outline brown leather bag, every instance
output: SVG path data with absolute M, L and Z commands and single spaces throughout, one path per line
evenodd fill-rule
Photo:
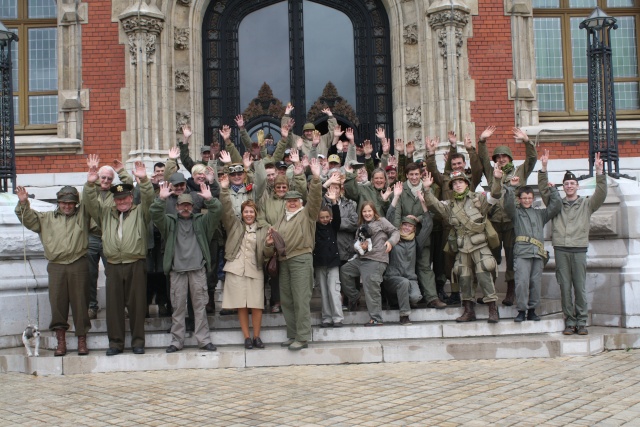
M 273 254 L 267 263 L 266 270 L 269 277 L 274 278 L 278 276 L 279 272 L 279 262 L 277 258 L 286 256 L 286 249 L 284 241 L 281 235 L 277 231 L 273 230 L 271 232 L 274 242 L 274 247 L 275 249 Z
M 268 262 L 266 267 L 267 273 L 269 277 L 274 278 L 278 276 L 279 270 L 278 255 L 277 251 L 274 251 L 273 255 L 271 257 Z

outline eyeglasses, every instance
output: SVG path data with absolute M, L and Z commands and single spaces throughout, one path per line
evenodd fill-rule
M 229 167 L 229 174 L 239 173 L 243 173 L 244 171 L 244 167 L 241 165 L 233 165 Z
M 100 176 L 100 179 L 110 181 L 111 181 L 115 178 L 108 176 Z

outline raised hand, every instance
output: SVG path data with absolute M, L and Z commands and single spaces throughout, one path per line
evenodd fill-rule
M 124 164 L 119 160 L 118 159 L 114 159 L 112 163 L 113 165 L 114 170 L 119 173 L 121 171 L 124 169 Z
M 94 168 L 98 169 L 100 160 L 97 154 L 89 154 L 87 158 L 87 165 L 89 169 Z
M 501 167 L 496 163 L 494 166 L 494 171 L 493 176 L 497 179 L 501 180 L 503 176 L 503 172 Z
M 305 167 L 302 163 L 303 162 L 296 162 L 295 164 L 294 162 L 293 174 L 296 175 L 301 175 L 304 173 Z
M 16 189 L 16 194 L 18 197 L 20 205 L 21 204 L 26 204 L 26 203 L 28 199 L 28 193 L 25 187 L 21 186 L 17 186 Z
M 423 184 L 423 189 L 424 187 L 425 191 L 430 188 L 433 183 L 433 178 L 430 172 L 428 170 L 422 180 Z
M 328 116 L 333 116 L 332 112 L 331 112 L 330 108 L 326 107 L 328 108 L 326 108 L 320 111 Z
M 597 176 L 602 174 L 604 169 L 604 165 L 600 152 L 596 152 L 595 155 L 595 162 L 594 162 Z
M 549 149 L 545 149 L 540 159 L 542 166 L 542 171 L 546 171 L 549 159 L 550 151 Z
M 238 128 L 240 129 L 244 128 L 245 122 L 244 124 L 244 119 L 241 113 L 234 118 L 234 120 Z
M 227 175 L 226 173 L 218 177 L 219 181 L 219 184 L 222 189 L 228 189 L 230 184 L 228 173 Z
M 145 167 L 144 163 L 140 161 L 136 161 L 133 173 L 134 176 L 140 179 L 145 178 L 147 175 L 146 167 Z
M 168 150 L 168 158 L 173 160 L 177 160 L 179 158 L 180 154 L 180 150 L 178 147 L 174 146 Z
M 224 150 L 221 150 L 220 153 L 220 159 L 223 163 L 227 164 L 231 163 L 231 158 L 230 153 Z
M 344 141 L 339 140 L 336 145 L 337 152 L 339 153 L 343 151 L 345 146 L 343 142 Z
M 390 186 L 383 191 L 381 189 L 381 196 L 383 200 L 384 201 L 386 202 L 393 193 L 394 191 L 394 189 Z
M 293 122 L 293 120 L 289 120 L 291 121 L 283 126 L 282 127 L 280 131 L 281 137 L 281 139 L 285 140 L 288 137 L 290 129 L 291 129 L 291 122 Z
M 479 141 L 483 142 L 488 138 L 492 136 L 496 130 L 496 127 L 494 126 L 488 126 L 481 134 L 479 140 Z
M 398 139 L 395 140 L 395 152 L 399 155 L 404 153 L 405 149 L 404 141 L 403 140 L 398 138 Z
M 296 140 L 296 146 L 298 150 L 301 150 L 303 146 L 303 142 L 302 138 L 298 137 Z
M 388 161 L 388 166 L 391 166 L 397 168 L 398 160 L 396 156 L 392 155 L 393 156 L 389 156 Z
M 439 144 L 439 142 L 436 138 L 432 139 L 429 137 L 425 137 L 425 147 L 428 153 L 428 154 L 433 155 L 436 151 Z
M 257 141 L 259 146 L 264 146 L 265 142 L 265 137 L 264 130 L 260 129 L 257 133 Z
M 457 136 L 455 132 L 453 131 L 449 131 L 447 135 L 448 136 L 448 140 L 452 146 L 455 146 L 457 142 Z
M 293 163 L 297 163 L 300 162 L 299 151 L 296 149 L 291 149 L 290 152 L 290 159 Z
M 309 162 L 309 158 L 308 156 L 303 154 L 300 164 L 301 163 L 303 167 L 304 168 L 308 167 L 310 163 Z
M 272 235 L 272 231 L 276 231 L 275 230 L 272 226 L 268 229 L 268 233 L 265 241 L 265 245 L 269 247 L 273 246 L 274 244 L 273 236 Z
M 189 124 L 186 124 L 182 126 L 182 131 L 184 139 L 184 144 L 188 144 L 188 142 L 190 138 L 192 135 L 192 131 Z
M 326 193 L 326 197 L 334 204 L 336 204 L 338 199 L 339 199 L 339 190 L 335 188 L 329 188 Z
M 448 151 L 444 153 L 443 156 L 444 163 L 446 164 L 448 163 L 449 153 Z
M 321 167 L 317 158 L 312 158 L 310 161 L 310 168 L 312 173 L 315 178 L 319 178 L 320 176 Z
M 469 134 L 467 132 L 464 137 L 464 145 L 465 149 L 469 150 L 473 148 L 473 144 Z
M 164 182 L 159 185 L 159 193 L 158 195 L 160 199 L 165 200 L 171 195 L 173 194 L 173 193 L 170 188 L 170 183 L 168 182 Z
M 334 172 L 325 182 L 325 184 L 327 187 L 331 185 L 332 184 L 340 184 L 341 182 L 341 174 L 338 172 Z
M 417 197 L 420 202 L 424 212 L 428 211 L 428 209 L 426 203 L 426 202 L 423 191 L 418 191 L 417 196 Z
M 345 171 L 349 173 L 353 173 L 354 170 L 351 164 L 351 161 L 347 161 L 349 162 L 345 162 L 344 167 Z
M 250 168 L 252 164 L 251 157 L 250 158 L 251 153 L 248 151 L 246 151 L 243 155 L 243 165 L 246 171 L 247 169 L 247 172 Z
M 394 199 L 397 199 L 402 195 L 403 191 L 403 184 L 401 181 L 398 181 L 393 185 L 393 189 Z
M 381 127 L 380 127 L 376 129 L 376 137 L 383 141 L 386 139 L 385 129 Z
M 204 183 L 200 183 L 200 190 L 197 194 L 203 197 L 203 199 L 207 200 L 208 201 L 212 199 L 212 195 L 210 189 L 208 185 Z
M 98 179 L 99 178 L 98 171 L 98 166 L 93 162 L 89 162 L 89 161 L 86 163 L 90 164 L 87 176 L 87 181 L 90 183 L 95 183 Z
M 370 141 L 371 140 L 364 140 L 363 144 L 363 148 L 365 156 L 368 157 L 372 155 L 373 151 L 373 147 Z
M 345 134 L 350 143 L 354 143 L 354 130 L 351 128 L 347 128 Z
M 290 103 L 288 103 L 285 109 L 285 115 L 289 115 L 294 108 L 292 104 Z
M 344 133 L 342 130 L 340 125 L 336 125 L 333 132 L 334 138 L 338 138 L 344 134 Z
M 205 174 L 207 182 L 211 183 L 215 180 L 216 176 L 215 170 L 210 166 L 207 166 Z
M 227 125 L 224 125 L 219 131 L 220 134 L 222 138 L 225 142 L 230 139 L 231 132 L 231 128 Z
M 519 128 L 515 127 L 511 129 L 513 130 L 512 131 L 515 139 L 520 139 L 524 142 L 528 142 L 529 140 L 529 138 L 527 134 Z
M 318 130 L 314 130 L 313 132 L 312 143 L 314 147 L 317 147 L 319 145 L 321 136 L 320 132 Z
M 381 139 L 382 145 L 382 150 L 383 154 L 389 154 L 390 150 L 390 140 L 386 138 L 382 138 L 384 139 Z
M 409 141 L 406 145 L 406 153 L 407 157 L 411 157 L 415 151 L 415 146 L 414 141 Z

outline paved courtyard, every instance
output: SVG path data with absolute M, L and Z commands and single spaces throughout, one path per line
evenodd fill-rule
M 376 426 L 380 425 L 497 426 L 640 425 L 640 350 L 610 352 L 590 357 L 376 364 L 237 369 L 185 370 L 40 377 L 14 373 L 0 375 L 0 425 L 137 426 L 211 425 L 232 426 Z

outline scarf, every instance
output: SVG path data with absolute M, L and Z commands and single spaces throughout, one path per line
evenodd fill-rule
M 512 172 L 514 170 L 514 166 L 512 162 L 510 162 L 506 164 L 502 168 L 502 170 L 504 174 L 508 174 Z
M 422 190 L 423 186 L 423 184 L 421 180 L 418 185 L 414 186 L 407 180 L 408 181 L 405 181 L 408 187 L 411 191 L 415 199 L 417 196 L 418 192 Z
M 464 192 L 460 193 L 458 193 L 454 192 L 454 198 L 457 200 L 462 200 L 468 195 L 469 191 L 469 187 L 467 187 Z
M 299 209 L 293 212 L 289 212 L 287 211 L 285 212 L 286 216 L 286 220 L 287 222 L 293 218 L 296 214 L 303 210 L 304 207 L 300 207 Z
M 414 239 L 415 237 L 415 230 L 414 232 L 407 234 L 400 232 L 400 238 L 405 241 L 410 241 Z
M 244 184 L 238 185 L 234 185 L 232 184 L 230 185 L 232 189 L 235 193 L 238 193 L 244 186 Z

